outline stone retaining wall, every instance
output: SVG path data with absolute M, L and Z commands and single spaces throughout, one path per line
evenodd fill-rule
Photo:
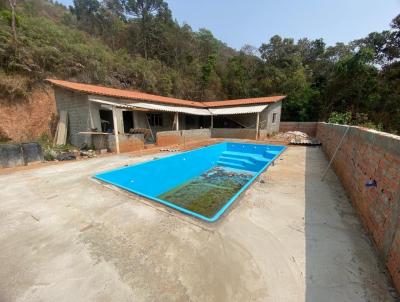
M 387 266 L 397 289 L 400 293 L 400 137 L 381 132 L 355 127 L 351 127 L 333 162 L 333 168 L 340 179 L 362 221 L 366 229 L 370 234 L 383 260 Z M 347 126 L 322 123 L 317 124 L 317 137 L 322 143 L 322 147 L 328 158 L 332 156 L 341 138 L 346 130 Z

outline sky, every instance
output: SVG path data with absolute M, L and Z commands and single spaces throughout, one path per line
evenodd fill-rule
M 364 37 L 371 32 L 375 31 L 379 32 L 390 28 L 390 22 L 400 11 L 400 0 L 246 0 L 166 0 L 176 20 L 181 24 L 185 22 L 191 26 L 194 31 L 204 27 L 211 30 L 215 37 L 233 48 L 240 49 L 243 45 L 248 44 L 257 47 L 266 42 L 275 34 L 296 39 L 306 37 L 312 39 L 323 38 L 328 45 L 333 45 L 337 42 L 347 42 Z M 69 6 L 73 0 L 58 0 Z

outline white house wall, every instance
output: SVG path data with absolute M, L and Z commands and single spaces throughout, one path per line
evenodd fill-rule
M 266 110 L 265 111 L 265 115 L 263 119 L 265 118 L 266 122 L 265 128 L 263 129 L 267 130 L 267 134 L 271 134 L 279 132 L 280 121 L 281 115 L 282 102 L 280 101 L 279 101 L 268 106 Z M 273 112 L 277 114 L 275 123 L 272 123 Z

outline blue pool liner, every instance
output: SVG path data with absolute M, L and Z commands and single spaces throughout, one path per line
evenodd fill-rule
M 268 167 L 286 148 L 285 146 L 224 142 L 209 146 L 164 157 L 96 174 L 94 178 L 111 184 L 146 198 L 150 199 L 184 213 L 208 222 L 216 222 L 241 193 L 247 189 L 256 179 L 259 175 L 265 171 Z M 228 200 L 222 208 L 212 217 L 208 217 L 184 208 L 165 200 L 158 198 L 157 196 L 174 188 L 184 183 L 210 169 L 218 165 L 224 165 L 220 159 L 224 152 L 233 152 L 240 155 L 258 158 L 265 158 L 266 163 L 259 162 L 253 166 L 241 168 L 242 172 L 249 172 L 254 173 L 253 177 L 232 197 Z M 267 152 L 269 157 L 260 157 Z

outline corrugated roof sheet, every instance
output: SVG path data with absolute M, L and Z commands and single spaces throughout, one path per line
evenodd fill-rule
M 257 113 L 262 111 L 268 107 L 268 105 L 251 105 L 249 106 L 240 106 L 234 107 L 214 108 L 209 108 L 208 111 L 210 111 L 212 115 L 225 115 L 238 114 L 253 113 Z
M 210 111 L 206 109 L 178 106 L 173 106 L 161 104 L 147 103 L 140 102 L 136 103 L 123 104 L 116 102 L 102 100 L 94 98 L 89 98 L 89 101 L 117 107 L 119 108 L 134 109 L 140 108 L 158 111 L 174 112 L 185 113 L 196 115 L 211 115 Z
M 209 115 L 228 115 L 237 114 L 256 113 L 261 112 L 269 106 L 267 105 L 252 105 L 231 107 L 217 108 L 210 108 L 208 109 L 179 106 L 175 106 L 160 104 L 149 103 L 141 102 L 125 104 L 122 104 L 118 102 L 107 101 L 90 97 L 89 101 L 95 102 L 127 109 L 138 109 L 138 108 L 158 111 L 175 112 L 206 116 Z
M 125 90 L 106 87 L 94 85 L 71 82 L 53 79 L 47 79 L 47 81 L 57 86 L 70 90 L 82 92 L 95 95 L 100 95 L 122 99 L 139 100 L 167 104 L 178 105 L 199 108 L 207 108 L 231 106 L 238 106 L 252 104 L 262 104 L 278 102 L 285 98 L 285 96 L 275 96 L 254 98 L 217 101 L 208 101 L 200 102 L 192 101 L 169 97 L 165 97 L 131 90 Z
M 130 105 L 137 108 L 141 108 L 154 110 L 171 112 L 175 112 L 191 114 L 196 115 L 210 115 L 210 114 L 209 110 L 200 108 L 196 108 L 180 106 L 173 106 L 161 104 L 147 103 L 132 103 L 128 105 Z
M 89 101 L 98 103 L 107 105 L 114 106 L 120 108 L 122 108 L 131 109 L 135 107 L 128 105 L 130 104 L 126 104 L 114 102 L 102 100 L 91 98 L 89 98 Z

